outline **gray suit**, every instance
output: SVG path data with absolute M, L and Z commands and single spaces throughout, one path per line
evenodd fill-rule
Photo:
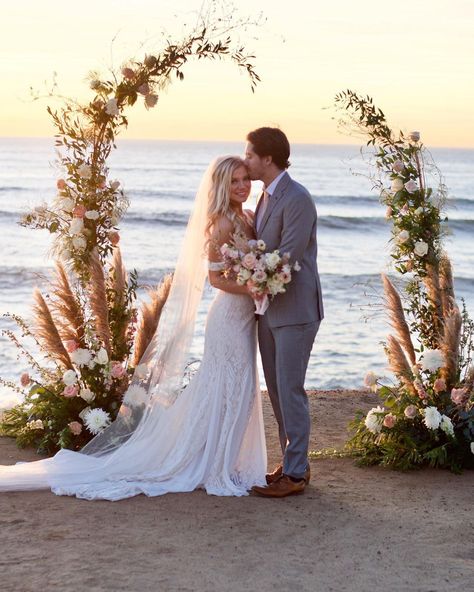
M 270 198 L 257 232 L 257 237 L 265 242 L 267 251 L 278 249 L 281 253 L 290 252 L 291 262 L 298 261 L 302 269 L 292 274 L 292 280 L 284 294 L 277 295 L 259 322 L 259 344 L 267 387 L 279 428 L 279 434 L 283 455 L 283 472 L 295 478 L 302 478 L 306 470 L 310 428 L 310 421 L 307 396 L 304 387 L 305 375 L 313 343 L 321 321 L 324 316 L 320 282 L 317 265 L 317 242 L 316 237 L 317 215 L 315 206 L 310 194 L 303 186 L 293 180 L 285 173 Z M 261 204 L 261 200 L 257 207 L 257 214 Z

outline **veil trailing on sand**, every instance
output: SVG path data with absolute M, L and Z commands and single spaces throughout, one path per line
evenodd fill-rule
M 55 457 L 34 462 L 0 467 L 0 491 L 46 488 L 50 487 L 61 491 L 74 484 L 99 483 L 106 479 L 127 481 L 139 470 L 146 472 L 147 466 L 141 452 L 153 453 L 157 433 L 162 429 L 165 411 L 175 403 L 183 386 L 183 379 L 190 352 L 197 310 L 201 299 L 207 272 L 206 233 L 208 198 L 215 166 L 224 159 L 220 157 L 210 164 L 200 184 L 178 259 L 169 296 L 163 309 L 159 325 L 135 372 L 115 421 L 86 445 L 80 453 L 62 449 Z M 138 469 L 141 460 L 144 466 Z

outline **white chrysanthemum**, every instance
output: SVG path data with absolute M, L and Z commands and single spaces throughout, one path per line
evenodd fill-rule
M 442 418 L 442 417 L 437 408 L 433 406 L 429 406 L 423 411 L 424 417 L 423 422 L 428 429 L 435 430 L 439 428 Z
M 443 355 L 441 351 L 437 349 L 432 349 L 434 350 L 426 349 L 422 354 L 420 362 L 423 370 L 426 370 L 431 372 L 435 372 L 444 365 L 444 359 Z
M 73 362 L 80 367 L 88 365 L 92 359 L 92 353 L 88 350 L 83 348 L 79 348 L 74 351 L 70 353 L 70 357 Z
M 445 432 L 447 435 L 452 436 L 454 435 L 454 428 L 453 424 L 451 420 L 448 416 L 444 415 L 442 415 L 440 425 L 441 430 Z
M 141 386 L 137 384 L 132 384 L 128 389 L 125 395 L 127 399 L 133 398 L 134 405 L 135 404 L 140 402 L 144 402 L 147 397 L 147 391 Z
M 63 381 L 66 386 L 74 385 L 77 381 L 77 376 L 75 371 L 73 370 L 67 370 L 63 375 Z
M 383 424 L 383 415 L 384 411 L 383 407 L 378 406 L 373 408 L 368 412 L 364 422 L 366 427 L 371 433 L 376 434 L 380 432 L 382 428 Z
M 107 412 L 100 408 L 91 409 L 85 414 L 83 419 L 87 429 L 94 435 L 101 433 L 111 422 L 110 416 Z

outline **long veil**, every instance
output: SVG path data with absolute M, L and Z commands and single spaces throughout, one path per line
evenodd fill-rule
M 197 310 L 201 299 L 207 272 L 205 248 L 205 234 L 209 191 L 211 187 L 213 172 L 221 157 L 210 164 L 200 184 L 179 255 L 170 292 L 162 313 L 158 328 L 133 377 L 115 421 L 86 445 L 81 452 L 62 450 L 52 458 L 9 466 L 0 466 L 0 491 L 6 491 L 62 487 L 76 484 L 99 483 L 110 478 L 126 479 L 132 473 L 137 461 L 137 451 L 144 450 L 153 451 L 153 443 L 167 409 L 176 402 L 182 387 L 182 382 L 190 352 Z

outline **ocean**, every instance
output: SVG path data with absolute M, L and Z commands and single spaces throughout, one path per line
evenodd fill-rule
M 312 193 L 318 212 L 318 258 L 326 313 L 311 355 L 306 382 L 308 389 L 359 388 L 367 371 L 371 370 L 388 377 L 382 342 L 390 330 L 381 306 L 380 272 L 390 272 L 390 224 L 367 175 L 368 171 L 357 146 L 313 145 L 292 145 L 290 174 Z M 164 274 L 174 268 L 178 250 L 201 176 L 210 161 L 219 154 L 243 154 L 244 143 L 118 140 L 118 148 L 110 159 L 110 178 L 120 180 L 130 200 L 130 207 L 120 226 L 122 257 L 128 270 L 137 269 L 142 286 L 156 284 Z M 2 138 L 0 145 L 0 313 L 15 313 L 27 318 L 31 315 L 32 291 L 35 286 L 43 286 L 54 264 L 48 254 L 52 237 L 45 231 L 22 228 L 18 224 L 21 214 L 31 207 L 51 199 L 56 194 L 55 181 L 60 175 L 55 163 L 53 139 Z M 432 154 L 449 189 L 447 209 L 449 234 L 445 240 L 445 247 L 453 262 L 457 297 L 465 299 L 468 308 L 474 315 L 474 255 L 472 234 L 474 229 L 474 150 L 454 149 L 432 149 Z M 17 351 L 5 337 L 0 336 L 0 377 L 15 381 L 27 367 L 24 361 L 17 359 Z M 214 292 L 208 286 L 199 311 L 192 356 L 198 358 L 202 351 L 206 311 Z M 17 396 L 0 387 L 0 409 L 17 400 Z M 256 181 L 247 204 L 251 209 L 255 207 L 261 184 Z M 0 329 L 12 328 L 12 322 L 0 316 Z

